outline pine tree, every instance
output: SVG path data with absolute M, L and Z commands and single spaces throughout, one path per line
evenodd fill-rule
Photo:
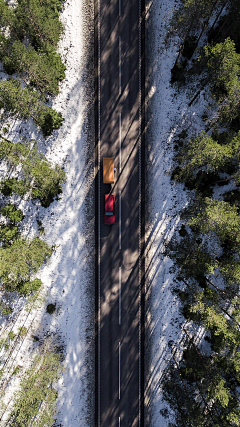
M 55 52 L 54 48 L 49 44 L 44 52 L 36 51 L 31 44 L 27 48 L 24 44 L 17 40 L 13 44 L 9 44 L 7 49 L 6 47 L 3 56 L 2 54 L 2 59 L 5 70 L 10 74 L 17 72 L 19 76 L 27 82 L 26 76 L 28 76 L 30 83 L 37 88 L 40 92 L 44 93 L 46 92 L 52 95 L 58 94 L 58 85 L 59 81 L 63 80 L 65 76 L 65 67 L 61 61 L 60 55 Z
M 239 80 L 240 66 L 240 55 L 236 52 L 235 43 L 228 37 L 224 42 L 213 45 L 208 45 L 204 46 L 204 51 L 203 55 L 200 55 L 198 59 L 198 65 L 196 69 L 201 68 L 204 75 L 201 86 L 189 103 L 189 107 L 193 103 L 208 83 L 211 89 L 212 93 L 219 103 L 225 100 L 230 100 L 234 97 L 236 93 L 240 92 L 240 84 Z
M 61 365 L 61 359 L 60 355 L 52 351 L 48 351 L 44 354 L 41 354 L 36 356 L 31 366 L 25 374 L 20 386 L 20 390 L 15 393 L 14 398 L 13 410 L 12 411 L 8 421 L 12 427 L 19 427 L 36 426 L 43 427 L 53 425 L 54 421 L 54 416 L 56 409 L 57 392 L 54 388 L 53 385 L 58 379 L 62 370 Z
M 191 139 L 183 145 L 176 156 L 176 160 L 179 165 L 178 172 L 175 176 L 178 180 L 183 181 L 195 178 L 200 172 L 206 174 L 226 171 L 230 165 L 233 166 L 234 164 L 239 165 L 240 139 L 240 132 L 232 139 L 224 144 L 220 143 L 204 132 L 202 132 L 196 137 Z
M 17 115 L 22 119 L 28 119 L 30 116 L 34 121 L 42 130 L 44 135 L 50 135 L 54 129 L 58 129 L 61 125 L 63 120 L 62 115 L 44 104 L 44 101 L 40 94 L 35 90 L 28 87 L 22 88 L 20 82 L 11 78 L 10 80 L 2 82 L 0 85 L 0 106 L 10 113 Z
M 62 24 L 59 19 L 59 13 L 61 9 L 60 1 L 55 1 L 25 0 L 19 0 L 17 9 L 16 10 L 16 16 L 18 23 L 18 31 L 23 33 L 27 32 L 31 38 L 33 46 L 37 48 L 45 48 L 48 43 L 56 47 L 59 41 L 63 28 Z
M 231 206 L 229 203 L 208 198 L 203 199 L 205 200 L 199 200 L 199 202 L 196 206 L 196 210 L 199 211 L 196 216 L 191 218 L 188 222 L 188 225 L 199 232 L 206 234 L 210 236 L 212 232 L 219 240 L 221 244 L 229 243 L 233 249 L 240 247 L 240 217 L 238 213 L 238 208 L 235 206 Z
M 18 238 L 7 248 L 0 247 L 0 280 L 5 287 L 11 291 L 16 290 L 18 286 L 22 286 L 23 282 L 29 282 L 32 274 L 37 272 L 43 263 L 51 256 L 52 250 L 47 244 L 37 237 L 36 237 L 29 241 L 24 238 Z
M 47 207 L 53 201 L 54 197 L 62 191 L 62 185 L 65 180 L 65 173 L 59 166 L 51 167 L 51 165 L 42 154 L 38 152 L 37 143 L 33 140 L 28 142 L 14 143 L 3 138 L 0 142 L 0 160 L 5 160 L 12 171 L 21 165 L 21 170 L 20 174 L 21 178 L 13 178 L 5 179 L 1 185 L 2 194 L 9 195 L 13 192 L 15 192 L 21 196 L 27 194 L 34 199 L 39 198 L 43 206 Z
M 7 218 L 8 222 L 4 222 L 2 225 L 0 222 L 0 238 L 3 247 L 6 247 L 10 245 L 18 238 L 19 232 L 18 223 L 19 223 L 23 220 L 24 216 L 22 211 L 21 210 L 16 208 L 13 204 L 9 204 L 7 205 L 6 205 L 0 209 L 1 214 Z

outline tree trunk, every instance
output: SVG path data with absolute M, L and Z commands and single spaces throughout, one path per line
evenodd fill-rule
M 210 80 L 210 76 L 200 88 L 191 100 L 188 105 L 190 107 L 196 99 L 200 94 Z
M 193 55 L 197 47 L 202 36 L 204 31 L 208 24 L 214 9 L 219 0 L 216 0 L 213 6 L 207 19 L 204 23 L 200 34 L 197 40 L 195 49 L 194 50 L 192 55 Z
M 211 29 L 210 27 L 209 34 L 212 30 L 213 32 L 213 29 L 220 16 L 221 15 L 224 8 L 228 2 L 230 0 L 226 0 L 220 11 L 217 16 L 213 23 Z

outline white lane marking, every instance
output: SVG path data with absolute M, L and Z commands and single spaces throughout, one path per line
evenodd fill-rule
M 141 426 L 141 380 L 142 382 L 141 373 L 141 199 L 142 195 L 141 186 L 141 128 L 142 114 L 141 105 L 142 101 L 141 84 L 141 74 L 142 70 L 141 57 L 141 30 L 142 32 L 141 25 L 141 0 L 139 0 L 139 130 L 138 128 L 139 136 L 139 427 Z
M 119 427 L 120 427 L 121 422 L 121 418 L 119 416 Z
M 121 0 L 119 0 L 119 16 L 121 16 Z
M 120 393 L 121 385 L 121 344 L 119 341 L 119 401 L 121 397 Z
M 119 192 L 119 249 L 121 249 L 121 189 Z
M 121 113 L 119 113 L 119 169 L 121 174 L 121 144 L 122 140 L 121 131 Z
M 101 307 L 100 288 L 101 290 L 100 281 L 100 142 L 101 138 L 100 123 L 100 109 L 101 105 L 100 100 L 101 86 L 100 79 L 101 71 L 100 52 L 101 54 L 100 47 L 100 17 L 101 19 L 100 12 L 100 0 L 98 0 L 98 427 L 100 427 L 101 422 L 100 407 L 100 335 L 101 327 L 100 323 L 101 317 Z
M 119 326 L 121 323 L 121 267 L 119 267 Z
M 119 94 L 121 94 L 121 36 L 119 36 Z

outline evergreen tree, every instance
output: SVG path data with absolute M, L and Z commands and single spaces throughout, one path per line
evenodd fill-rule
M 0 209 L 1 214 L 7 218 L 8 220 L 7 225 L 6 223 L 2 224 L 0 224 L 0 239 L 4 247 L 8 246 L 12 244 L 14 240 L 16 240 L 19 234 L 18 224 L 22 221 L 24 217 L 22 211 L 18 209 L 12 204 L 7 204 L 9 205 L 6 205 Z
M 12 74 L 16 72 L 21 80 L 11 79 L 0 84 L 0 107 L 23 119 L 33 118 L 34 122 L 42 129 L 44 136 L 50 135 L 54 129 L 58 129 L 61 125 L 63 120 L 61 114 L 50 108 L 45 103 L 46 101 L 45 94 L 55 95 L 59 91 L 58 84 L 65 76 L 65 67 L 61 60 L 60 56 L 56 51 L 56 47 L 63 30 L 63 26 L 59 19 L 59 15 L 62 5 L 59 0 L 48 1 L 46 0 L 19 0 L 15 8 L 8 5 L 4 0 L 0 0 L 0 57 L 7 73 Z M 28 38 L 29 42 L 27 46 L 24 42 L 24 38 Z M 24 88 L 20 85 L 24 81 Z
M 59 13 L 61 9 L 61 2 L 58 0 L 49 1 L 31 0 L 19 0 L 17 9 L 16 10 L 16 16 L 18 24 L 18 32 L 23 34 L 27 32 L 31 38 L 33 46 L 37 48 L 45 48 L 48 43 L 56 47 L 63 31 L 63 26 L 59 19 Z
M 195 70 L 202 69 L 203 77 L 201 86 L 197 92 L 189 103 L 191 105 L 208 83 L 211 89 L 212 93 L 219 103 L 225 100 L 229 101 L 234 97 L 236 93 L 240 92 L 240 84 L 239 80 L 240 66 L 240 55 L 236 52 L 235 43 L 228 37 L 224 42 L 213 45 L 208 45 L 204 46 L 204 51 L 203 55 L 200 55 L 198 59 L 198 64 Z
M 3 285 L 12 291 L 15 290 L 25 282 L 29 282 L 32 274 L 37 272 L 42 265 L 52 253 L 52 249 L 47 244 L 37 237 L 36 237 L 30 241 L 24 238 L 18 238 L 7 248 L 0 247 L 0 279 Z
M 60 56 L 51 45 L 47 45 L 44 52 L 36 51 L 31 44 L 27 47 L 18 40 L 12 44 L 8 44 L 8 47 L 4 49 L 4 53 L 2 55 L 2 59 L 5 70 L 10 74 L 17 72 L 19 76 L 23 78 L 26 83 L 26 76 L 27 74 L 31 85 L 37 87 L 42 93 L 47 92 L 50 94 L 54 95 L 59 92 L 58 85 L 59 81 L 63 80 L 65 76 L 65 67 L 61 60 Z
M 226 171 L 235 164 L 237 168 L 239 164 L 240 140 L 240 132 L 233 138 L 225 143 L 220 143 L 204 132 L 202 132 L 196 137 L 191 139 L 183 145 L 176 156 L 176 160 L 179 166 L 174 176 L 176 180 L 185 181 L 190 179 L 194 179 L 200 172 L 206 174 Z
M 8 6 L 6 1 L 4 0 L 0 0 L 0 28 L 2 29 L 1 33 L 3 34 L 7 31 L 11 33 L 16 25 L 16 18 L 14 13 L 14 9 Z
M 20 165 L 21 165 L 20 179 L 12 178 L 4 180 L 1 186 L 2 194 L 9 195 L 13 192 L 15 192 L 21 196 L 27 194 L 34 199 L 39 198 L 43 206 L 47 207 L 53 201 L 54 197 L 62 191 L 62 185 L 65 180 L 65 172 L 58 166 L 52 167 L 42 154 L 38 152 L 36 141 L 33 140 L 28 142 L 14 143 L 3 138 L 0 142 L 0 160 L 5 160 L 12 171 Z
M 62 370 L 61 365 L 61 359 L 60 355 L 51 351 L 47 351 L 45 354 L 41 354 L 36 356 L 31 366 L 26 373 L 20 385 L 20 390 L 14 394 L 14 400 L 13 409 L 9 418 L 8 422 L 11 426 L 16 427 L 38 426 L 40 427 L 51 426 L 54 422 L 54 415 L 56 408 L 57 392 L 54 388 L 53 385 L 58 379 Z
M 31 116 L 34 121 L 42 130 L 44 135 L 50 135 L 54 129 L 58 129 L 61 125 L 63 120 L 62 115 L 44 104 L 44 100 L 37 91 L 28 87 L 22 88 L 20 82 L 16 80 L 11 79 L 0 84 L 0 106 L 9 112 L 18 115 L 22 119 L 27 119 Z
M 22 196 L 28 193 L 29 197 L 36 199 L 39 198 L 43 206 L 47 207 L 53 201 L 54 197 L 62 191 L 62 185 L 65 180 L 65 173 L 59 166 L 51 167 L 51 165 L 42 154 L 38 152 L 36 141 L 23 142 L 19 143 L 14 143 L 3 138 L 0 142 L 0 160 L 5 160 L 12 171 L 21 164 L 20 179 L 14 178 L 5 179 L 0 187 L 3 194 L 8 195 L 14 192 Z
M 205 200 L 199 200 L 199 203 L 195 204 L 196 210 L 198 213 L 188 221 L 188 225 L 192 228 L 196 230 L 200 233 L 211 235 L 213 232 L 219 240 L 222 245 L 228 243 L 233 248 L 240 248 L 240 217 L 238 213 L 238 208 L 235 206 L 231 206 L 229 203 L 208 198 L 203 199 Z

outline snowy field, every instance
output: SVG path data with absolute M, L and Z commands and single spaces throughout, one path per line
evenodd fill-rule
M 25 214 L 23 229 L 25 235 L 33 237 L 37 230 L 37 220 L 42 222 L 45 232 L 42 238 L 52 245 L 57 246 L 48 264 L 36 275 L 44 282 L 44 303 L 29 313 L 21 309 L 24 301 L 19 300 L 15 307 L 11 324 L 1 323 L 1 332 L 6 328 L 15 331 L 22 325 L 28 328 L 28 334 L 16 347 L 7 363 L 7 369 L 14 365 L 19 365 L 25 368 L 29 365 L 34 353 L 37 349 L 37 344 L 33 342 L 32 335 L 36 336 L 41 340 L 48 336 L 57 337 L 65 350 L 65 371 L 57 386 L 59 392 L 57 420 L 56 425 L 64 427 L 94 426 L 94 285 L 95 281 L 94 270 L 94 103 L 93 59 L 94 48 L 93 43 L 94 20 L 92 0 L 69 0 L 64 3 L 64 9 L 61 15 L 61 19 L 65 27 L 65 33 L 59 46 L 59 50 L 66 65 L 66 77 L 60 86 L 60 93 L 51 105 L 58 111 L 61 111 L 65 120 L 59 131 L 54 131 L 52 136 L 44 140 L 41 133 L 31 121 L 23 122 L 16 120 L 9 121 L 10 130 L 6 137 L 16 142 L 22 136 L 37 139 L 40 149 L 53 164 L 64 165 L 67 179 L 59 200 L 54 202 L 46 209 L 35 203 L 15 198 L 10 198 Z M 7 405 L 20 380 L 12 378 L 8 385 L 4 401 Z M 46 313 L 46 306 L 51 303 L 56 305 L 56 311 L 51 315 Z M 6 79 L 4 73 L 0 70 L 0 79 Z M 2 418 L 1 423 L 6 419 L 7 410 Z
M 170 86 L 171 70 L 176 58 L 177 50 L 173 42 L 170 48 L 166 49 L 163 43 L 166 32 L 166 24 L 169 20 L 173 8 L 179 4 L 173 0 L 154 0 L 146 3 L 146 124 L 147 128 L 146 141 L 147 174 L 146 179 L 147 210 L 146 239 L 146 338 L 147 342 L 146 361 L 148 372 L 146 376 L 146 425 L 153 427 L 166 427 L 170 420 L 163 417 L 159 411 L 167 405 L 163 403 L 160 384 L 164 370 L 171 356 L 171 350 L 167 343 L 171 340 L 176 344 L 181 341 L 181 327 L 184 320 L 179 314 L 179 303 L 177 297 L 172 294 L 170 289 L 173 282 L 173 275 L 169 271 L 172 264 L 169 258 L 163 255 L 164 243 L 170 239 L 179 223 L 179 211 L 187 204 L 187 195 L 182 186 L 170 180 L 169 172 L 172 165 L 174 138 L 183 128 L 189 128 L 189 133 L 193 134 L 200 130 L 201 110 L 203 103 L 187 108 L 188 100 L 185 93 L 179 92 Z

